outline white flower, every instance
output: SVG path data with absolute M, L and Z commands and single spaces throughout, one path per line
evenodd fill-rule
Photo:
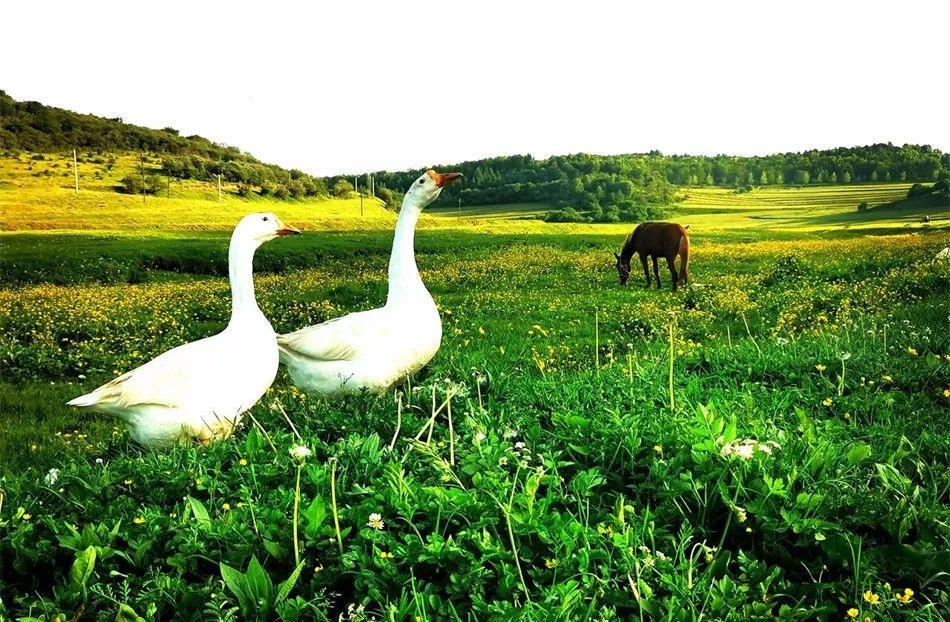
M 101 458 L 96 458 L 95 462 L 98 466 L 99 465 L 103 464 L 103 459 Z
M 524 442 L 519 441 L 514 444 L 514 449 L 517 450 L 521 450 L 525 448 L 526 446 Z
M 486 439 L 486 434 L 482 432 L 478 432 L 475 436 L 475 440 L 478 444 Z
M 45 484 L 50 487 L 56 484 L 59 478 L 60 473 L 59 469 L 55 468 L 50 468 L 44 479 Z
M 720 449 L 720 454 L 725 457 L 737 457 L 746 460 L 751 459 L 756 451 L 769 455 L 773 453 L 773 448 L 779 449 L 780 445 L 774 441 L 770 441 L 760 442 L 754 439 L 743 439 L 725 445 Z
M 303 464 L 308 457 L 312 455 L 311 450 L 305 446 L 301 445 L 295 445 L 290 448 L 289 453 L 299 464 Z
M 776 337 L 776 343 L 780 346 L 788 345 L 789 341 L 787 338 L 782 337 Z
M 371 528 L 377 530 L 382 530 L 385 526 L 380 513 L 371 513 L 367 525 Z

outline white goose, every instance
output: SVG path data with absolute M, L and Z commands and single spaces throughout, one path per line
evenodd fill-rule
M 182 441 L 196 440 L 204 444 L 230 435 L 244 411 L 253 406 L 273 383 L 278 366 L 278 352 L 273 328 L 256 303 L 252 273 L 254 253 L 261 244 L 276 237 L 300 232 L 285 225 L 273 213 L 254 213 L 244 217 L 235 228 L 229 245 L 229 273 L 232 297 L 232 313 L 228 326 L 216 335 L 176 347 L 139 367 L 118 377 L 90 393 L 71 400 L 68 404 L 115 416 L 126 422 L 133 439 L 148 447 L 163 447 Z
M 439 174 L 430 169 L 414 181 L 405 196 L 396 225 L 388 272 L 388 293 L 385 306 L 344 316 L 277 337 L 280 359 L 286 366 L 295 385 L 305 391 L 323 394 L 357 393 L 363 390 L 380 393 L 403 381 L 426 364 L 437 352 L 441 344 L 442 326 L 439 313 L 419 274 L 414 255 L 414 230 L 423 208 L 436 199 L 444 187 L 461 177 L 460 173 Z

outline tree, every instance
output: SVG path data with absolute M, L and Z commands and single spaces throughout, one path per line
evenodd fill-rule
M 353 185 L 345 179 L 340 179 L 334 183 L 331 189 L 331 195 L 338 198 L 347 198 L 354 190 Z

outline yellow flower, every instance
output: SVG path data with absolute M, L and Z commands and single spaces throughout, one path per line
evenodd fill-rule
M 950 389 L 945 389 L 943 392 L 943 396 L 946 398 L 950 398 Z
M 909 604 L 913 598 L 914 592 L 911 588 L 905 588 L 903 593 L 897 593 L 896 596 L 897 600 L 903 604 Z
M 134 524 L 142 524 L 146 522 L 144 518 L 142 517 L 136 517 L 132 520 Z
M 876 594 L 869 590 L 863 593 L 863 597 L 865 601 L 872 605 L 877 605 L 880 601 L 880 597 Z
M 133 481 L 132 479 L 125 479 L 122 483 L 126 485 L 130 485 L 134 482 Z
M 231 510 L 231 506 L 229 503 L 225 503 L 222 505 L 222 509 L 225 511 L 229 511 Z
M 822 402 L 823 405 L 827 407 L 831 406 L 833 402 L 832 398 L 828 397 L 829 398 L 825 398 Z
M 246 466 L 247 464 L 247 460 L 243 458 L 241 458 L 238 462 L 239 465 L 242 466 Z
M 663 451 L 663 449 L 662 445 L 656 445 L 652 448 L 656 453 L 662 455 Z
M 849 618 L 856 618 L 859 614 L 859 613 L 858 609 L 854 608 L 849 608 L 846 612 Z
M 24 513 L 21 517 L 22 520 L 27 521 L 31 519 L 32 517 L 32 515 L 28 513 Z
M 379 554 L 380 558 L 385 559 L 389 559 L 393 558 L 393 554 L 390 552 L 385 551 L 381 551 Z
M 911 347 L 907 347 L 907 353 L 912 356 L 918 356 L 918 352 L 915 348 Z
M 817 364 L 819 365 L 815 365 L 815 367 L 817 371 L 822 372 L 826 370 L 826 366 L 825 366 L 821 364 Z
M 203 478 L 199 477 L 195 479 L 195 484 L 199 486 L 202 484 L 202 479 Z
M 548 569 L 552 569 L 556 568 L 558 564 L 558 560 L 554 559 L 546 559 L 545 561 L 545 565 Z
M 884 375 L 883 377 L 882 375 L 882 381 L 887 382 L 892 382 L 893 380 L 892 376 L 888 375 Z

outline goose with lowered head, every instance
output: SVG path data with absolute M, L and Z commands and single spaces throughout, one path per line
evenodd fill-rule
M 261 244 L 276 237 L 300 233 L 295 229 L 287 226 L 272 213 L 254 213 L 244 217 L 234 229 L 229 246 L 229 272 L 232 300 L 232 313 L 227 327 L 216 335 L 176 347 L 135 369 L 120 376 L 89 393 L 72 400 L 67 404 L 115 416 L 124 421 L 134 439 L 147 447 L 165 447 L 181 441 L 195 440 L 203 444 L 229 436 L 245 411 L 252 407 L 272 384 L 279 366 L 275 331 L 256 303 L 252 273 L 254 253 Z
M 379 394 L 402 382 L 432 359 L 441 345 L 442 327 L 439 313 L 418 272 L 414 254 L 414 230 L 422 210 L 439 196 L 442 189 L 460 177 L 460 173 L 438 173 L 430 169 L 415 180 L 405 195 L 396 225 L 388 272 L 388 294 L 384 307 L 353 313 L 277 337 L 280 359 L 286 366 L 295 385 L 305 391 L 326 395 L 361 392 L 365 390 Z

